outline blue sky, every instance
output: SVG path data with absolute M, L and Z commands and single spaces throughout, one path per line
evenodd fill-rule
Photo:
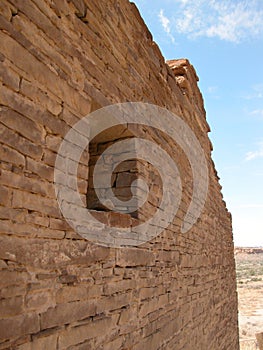
M 165 0 L 159 1 L 135 0 L 140 12 L 166 59 L 183 58 L 188 58 L 195 68 L 200 79 L 199 86 L 205 100 L 205 106 L 207 113 L 207 119 L 211 128 L 210 138 L 214 147 L 213 156 L 223 189 L 224 198 L 233 216 L 233 225 L 235 245 L 248 246 L 263 246 L 263 0 L 257 0 Z

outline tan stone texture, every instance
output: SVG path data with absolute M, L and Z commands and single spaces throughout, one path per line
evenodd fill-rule
M 134 4 L 126 0 L 30 0 L 2 0 L 0 6 L 0 187 L 0 349 L 55 349 L 152 350 L 156 349 L 191 350 L 238 350 L 237 303 L 231 217 L 222 198 L 221 189 L 211 156 L 212 147 L 208 137 L 209 127 L 206 121 L 202 96 L 198 88 L 196 71 L 186 59 L 166 62 Z M 106 105 L 128 101 L 139 101 L 153 103 L 180 115 L 193 130 L 203 149 L 207 160 L 210 180 L 207 200 L 201 216 L 191 230 L 184 234 L 180 232 L 181 223 L 191 200 L 192 182 L 190 164 L 178 147 L 163 135 L 149 129 L 133 128 L 131 133 L 161 142 L 168 154 L 176 156 L 184 181 L 182 203 L 172 224 L 156 238 L 138 247 L 117 249 L 97 246 L 76 234 L 63 218 L 56 201 L 53 181 L 56 152 L 67 131 L 79 120 L 90 112 Z M 137 172 L 147 180 L 157 179 L 147 205 L 133 216 L 94 211 L 94 215 L 101 215 L 106 222 L 126 226 L 146 218 L 154 212 L 162 193 L 158 188 L 158 177 L 149 166 L 132 161 L 122 163 L 116 171 L 116 195 L 129 197 L 128 183 Z M 88 174 L 106 143 L 117 139 L 116 131 L 104 135 L 94 146 L 90 160 L 87 152 L 83 154 L 78 171 L 78 183 L 82 197 L 96 204 L 96 200 L 87 189 L 91 184 Z M 128 132 L 121 137 L 131 137 Z

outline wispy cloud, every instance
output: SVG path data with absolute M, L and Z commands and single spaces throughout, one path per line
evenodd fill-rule
M 159 15 L 158 14 L 161 23 L 165 31 L 165 32 L 169 34 L 170 32 L 170 21 L 164 14 L 163 8 L 162 10 L 161 8 Z
M 250 115 L 258 117 L 261 117 L 259 118 L 263 117 L 263 109 L 257 109 L 252 111 L 251 110 Z
M 217 92 L 218 87 L 216 86 L 210 86 L 207 88 L 207 92 L 210 94 L 213 94 Z
M 209 86 L 206 91 L 207 91 L 207 92 L 210 96 L 210 97 L 215 99 L 219 99 L 220 97 L 218 93 L 218 87 L 216 86 Z
M 243 97 L 248 100 L 255 99 L 263 99 L 263 83 L 261 84 L 257 84 L 253 86 L 251 92 L 248 93 L 248 94 Z
M 164 15 L 164 13 L 163 9 L 161 9 L 158 15 L 159 19 L 164 30 L 166 32 L 173 43 L 175 42 L 175 40 L 172 34 L 171 33 L 170 21 L 169 18 Z
M 211 38 L 216 37 L 222 40 L 238 43 L 244 39 L 257 36 L 263 33 L 263 2 L 260 0 L 250 0 L 252 1 L 242 0 L 233 1 L 225 0 L 174 0 L 177 4 L 174 15 L 170 18 L 165 17 L 164 26 L 168 27 L 170 34 L 170 23 L 174 24 L 177 31 L 190 37 L 198 37 L 202 36 Z
M 263 156 L 263 142 L 259 142 L 258 144 L 258 148 L 256 150 L 252 151 L 246 153 L 245 159 L 246 161 L 250 161 L 258 158 L 262 158 Z

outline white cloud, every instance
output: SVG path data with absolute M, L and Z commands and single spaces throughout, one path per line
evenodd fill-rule
M 263 118 L 263 110 L 260 105 L 260 108 L 257 108 L 249 112 L 249 114 L 253 120 L 256 120 L 262 122 Z
M 258 158 L 262 158 L 263 156 L 263 142 L 259 142 L 261 143 L 258 143 L 258 147 L 257 150 L 253 151 L 247 152 L 245 159 L 246 161 L 250 161 Z
M 251 115 L 260 116 L 258 117 L 263 117 L 263 109 L 255 109 L 257 110 L 252 110 L 254 111 L 250 112 Z
M 218 93 L 218 87 L 216 86 L 209 86 L 206 91 L 210 96 L 211 98 L 216 99 L 220 99 L 220 95 Z
M 166 18 L 165 25 L 170 28 L 170 22 L 175 23 L 177 31 L 188 36 L 193 37 L 205 36 L 206 37 L 216 37 L 222 40 L 238 43 L 244 39 L 256 36 L 263 33 L 263 2 L 260 0 L 250 0 L 252 1 L 242 0 L 233 1 L 225 0 L 174 0 L 179 5 L 175 6 L 175 15 L 170 19 Z
M 244 97 L 244 98 L 249 100 L 254 99 L 262 99 L 263 97 L 263 84 L 257 84 L 252 87 L 252 92 L 251 92 L 245 96 Z
M 161 9 L 159 14 L 159 18 L 162 25 L 165 31 L 165 32 L 169 34 L 170 32 L 170 21 L 164 14 L 164 13 L 163 9 Z
M 164 14 L 164 13 L 163 9 L 161 9 L 158 16 L 164 30 L 168 35 L 173 43 L 175 42 L 175 40 L 171 33 L 170 22 L 170 21 Z
M 213 94 L 217 92 L 218 88 L 217 86 L 210 86 L 207 88 L 207 92 L 210 94 Z

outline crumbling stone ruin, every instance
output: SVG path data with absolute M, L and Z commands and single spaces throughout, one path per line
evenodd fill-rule
M 209 127 L 206 121 L 202 96 L 197 85 L 198 78 L 192 65 L 185 59 L 166 62 L 134 4 L 126 0 L 102 0 L 98 1 L 78 0 L 1 0 L 0 65 L 1 86 L 0 99 L 1 116 L 0 139 L 1 174 L 0 202 L 1 228 L 0 245 L 1 288 L 0 311 L 0 349 L 37 350 L 69 349 L 138 350 L 142 349 L 205 350 L 238 350 L 237 302 L 231 217 L 222 198 L 221 189 L 211 156 L 212 147 L 208 137 Z M 142 129 L 134 127 L 132 134 L 115 131 L 94 141 L 80 160 L 78 175 L 78 185 L 81 195 L 94 214 L 119 225 L 152 215 L 163 192 L 153 187 L 148 205 L 134 214 L 110 213 L 98 203 L 90 182 L 91 170 L 101 149 L 114 142 L 119 136 L 127 138 L 144 133 L 145 137 L 153 138 L 175 157 L 182 174 L 183 193 L 180 207 L 174 220 L 162 233 L 150 241 L 138 246 L 117 248 L 97 245 L 77 234 L 62 216 L 56 198 L 54 187 L 54 168 L 57 152 L 65 135 L 75 123 L 91 112 L 108 105 L 127 101 L 151 103 L 165 108 L 181 117 L 194 132 L 204 151 L 209 173 L 209 186 L 205 206 L 195 225 L 186 233 L 181 233 L 180 228 L 193 193 L 193 181 L 189 161 L 180 148 L 160 134 L 151 135 L 149 128 Z M 150 182 L 158 176 L 148 163 L 133 160 L 124 163 L 116 170 L 114 184 L 124 197 L 128 181 L 132 181 L 134 173 L 141 173 Z

